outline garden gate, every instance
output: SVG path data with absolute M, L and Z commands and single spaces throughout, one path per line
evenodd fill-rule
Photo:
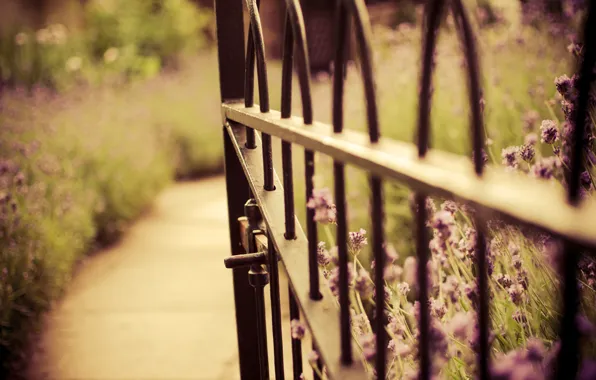
M 215 0 L 227 189 L 232 256 L 225 261 L 226 266 L 234 269 L 234 286 L 241 375 L 243 379 L 269 379 L 264 298 L 264 286 L 270 284 L 276 379 L 284 379 L 278 268 L 277 261 L 281 259 L 290 283 L 290 314 L 292 319 L 302 317 L 310 330 L 320 358 L 318 365 L 325 365 L 330 379 L 365 379 L 365 368 L 353 355 L 350 327 L 345 182 L 344 165 L 351 164 L 367 171 L 370 177 L 372 232 L 372 251 L 376 262 L 374 280 L 377 289 L 383 288 L 384 249 L 382 180 L 386 178 L 399 180 L 415 190 L 417 274 L 421 300 L 428 300 L 426 261 L 429 256 L 425 204 L 426 195 L 439 195 L 472 204 L 478 231 L 476 263 L 479 298 L 478 316 L 479 322 L 478 379 L 488 379 L 490 362 L 488 281 L 484 230 L 487 220 L 494 217 L 546 231 L 563 240 L 565 253 L 562 277 L 564 301 L 560 332 L 561 342 L 557 378 L 574 378 L 579 366 L 579 335 L 575 322 L 579 299 L 576 283 L 579 252 L 596 248 L 595 208 L 580 206 L 580 175 L 583 163 L 582 137 L 585 127 L 592 70 L 596 56 L 596 13 L 591 6 L 584 31 L 585 53 L 579 72 L 580 82 L 574 140 L 566 197 L 547 184 L 516 178 L 514 182 L 508 173 L 484 169 L 481 97 L 479 67 L 473 32 L 461 0 L 434 0 L 427 2 L 419 98 L 417 146 L 380 138 L 371 49 L 371 32 L 364 0 L 338 0 L 335 21 L 336 41 L 344 41 L 349 20 L 354 24 L 366 104 L 368 135 L 343 130 L 343 111 L 345 44 L 336 44 L 333 84 L 333 126 L 314 122 L 309 77 L 309 63 L 302 12 L 298 0 L 286 0 L 287 11 L 284 46 L 281 113 L 270 109 L 264 46 L 257 0 L 245 0 L 251 17 L 245 56 L 242 0 Z M 445 153 L 429 150 L 429 118 L 433 60 L 440 17 L 444 8 L 452 12 L 465 54 L 471 114 L 472 163 Z M 332 157 L 336 200 L 339 279 L 339 311 L 331 293 L 321 285 L 317 261 L 317 233 L 313 210 L 307 209 L 306 236 L 294 216 L 292 145 L 305 148 L 305 178 L 307 199 L 312 195 L 315 152 Z M 429 308 L 427 302 L 420 302 L 419 345 L 420 379 L 430 378 Z M 387 338 L 383 318 L 376 318 L 374 325 L 377 351 L 375 365 L 377 378 L 385 378 Z M 297 72 L 303 109 L 303 118 L 291 116 L 291 82 L 293 65 Z M 282 139 L 283 180 L 278 179 L 272 164 L 271 135 Z M 303 371 L 300 340 L 292 340 L 293 378 L 298 379 Z M 255 58 L 258 76 L 259 106 L 254 105 Z M 383 316 L 383 302 L 376 302 L 376 315 Z

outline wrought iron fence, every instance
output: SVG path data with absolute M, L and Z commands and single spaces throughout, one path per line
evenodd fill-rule
M 224 140 L 226 177 L 232 256 L 226 260 L 226 266 L 234 269 L 234 285 L 241 378 L 265 379 L 269 377 L 263 288 L 270 283 L 275 369 L 275 379 L 284 379 L 278 262 L 282 262 L 290 283 L 290 315 L 292 319 L 303 317 L 313 335 L 313 343 L 320 355 L 319 365 L 326 365 L 328 376 L 334 379 L 360 379 L 366 376 L 364 366 L 353 356 L 349 307 L 347 229 L 344 165 L 351 164 L 369 172 L 371 196 L 372 247 L 375 263 L 374 283 L 377 289 L 383 289 L 384 247 L 383 225 L 384 213 L 382 183 L 384 178 L 399 180 L 415 190 L 417 274 L 419 289 L 419 377 L 428 380 L 431 375 L 427 266 L 429 255 L 425 202 L 428 195 L 451 198 L 473 205 L 478 233 L 475 259 L 479 296 L 477 315 L 479 323 L 478 378 L 488 379 L 491 357 L 488 282 L 485 234 L 487 221 L 494 217 L 547 232 L 564 240 L 564 267 L 562 275 L 564 301 L 560 332 L 561 344 L 556 377 L 575 378 L 579 364 L 579 335 L 575 320 L 578 309 L 577 265 L 580 253 L 596 248 L 596 206 L 580 206 L 580 174 L 583 170 L 583 141 L 590 89 L 596 57 L 596 13 L 594 7 L 589 10 L 584 30 L 584 57 L 579 69 L 580 83 L 570 169 L 567 174 L 568 191 L 564 194 L 543 183 L 523 178 L 512 179 L 511 174 L 495 168 L 485 168 L 482 155 L 483 139 L 479 68 L 474 35 L 461 0 L 435 0 L 428 2 L 425 10 L 423 50 L 419 98 L 417 146 L 381 138 L 373 73 L 370 27 L 364 0 L 337 0 L 335 25 L 336 45 L 333 84 L 333 126 L 314 122 L 309 74 L 309 60 L 302 12 L 298 0 L 286 0 L 287 13 L 284 42 L 281 113 L 270 109 L 264 46 L 257 0 L 245 0 L 251 17 L 245 54 L 242 0 L 215 0 Z M 442 152 L 429 150 L 429 136 L 433 58 L 443 10 L 451 11 L 464 49 L 471 111 L 472 161 Z M 320 285 L 320 273 L 317 264 L 317 229 L 312 208 L 306 210 L 306 235 L 295 217 L 292 153 L 293 144 L 305 149 L 305 179 L 307 200 L 312 194 L 316 152 L 333 158 L 339 266 L 339 311 L 335 306 L 333 294 Z M 345 36 L 351 21 L 355 32 L 366 103 L 368 135 L 343 129 L 343 105 L 345 66 Z M 375 377 L 385 379 L 387 338 L 383 302 L 377 302 L 373 329 L 376 333 Z M 295 66 L 298 76 L 303 113 L 302 118 L 293 117 L 291 111 L 292 71 Z M 271 135 L 282 139 L 282 181 L 277 177 L 272 164 Z M 298 380 L 303 371 L 300 340 L 292 339 L 293 377 Z M 255 59 L 260 103 L 254 104 Z

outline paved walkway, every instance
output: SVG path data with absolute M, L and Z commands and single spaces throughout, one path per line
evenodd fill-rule
M 151 213 L 134 225 L 120 245 L 91 257 L 77 274 L 64 299 L 47 318 L 47 325 L 37 353 L 33 358 L 29 378 L 34 379 L 91 380 L 191 379 L 202 380 L 239 378 L 231 271 L 224 268 L 223 261 L 229 251 L 224 178 L 213 178 L 194 183 L 176 184 L 164 192 L 156 201 Z M 282 281 L 282 308 L 284 315 L 286 358 L 290 355 L 286 284 Z M 286 360 L 286 368 L 290 368 L 290 360 Z

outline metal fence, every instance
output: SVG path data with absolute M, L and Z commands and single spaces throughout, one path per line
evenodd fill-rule
M 286 0 L 287 14 L 284 42 L 281 113 L 270 109 L 264 46 L 257 0 L 245 0 L 251 17 L 245 54 L 242 0 L 215 0 L 216 10 L 226 176 L 232 254 L 225 266 L 234 269 L 234 286 L 241 375 L 243 379 L 269 379 L 264 300 L 264 286 L 270 283 L 275 369 L 275 379 L 284 379 L 278 260 L 284 265 L 290 284 L 290 315 L 292 319 L 303 317 L 313 336 L 313 342 L 330 377 L 334 379 L 362 379 L 367 375 L 360 362 L 354 359 L 350 327 L 345 176 L 344 165 L 350 164 L 369 172 L 371 196 L 372 247 L 375 263 L 374 281 L 377 289 L 383 289 L 384 245 L 383 227 L 384 211 L 382 184 L 384 179 L 398 180 L 415 190 L 417 274 L 420 306 L 418 355 L 421 379 L 430 379 L 431 360 L 426 262 L 429 258 L 425 200 L 430 195 L 450 198 L 473 205 L 475 222 L 478 229 L 476 264 L 479 299 L 477 312 L 479 324 L 478 378 L 488 380 L 491 357 L 488 282 L 485 234 L 487 221 L 496 217 L 514 223 L 539 229 L 562 239 L 565 259 L 561 275 L 564 301 L 560 331 L 561 345 L 556 377 L 574 378 L 580 362 L 579 333 L 575 321 L 580 296 L 576 281 L 579 254 L 596 248 L 596 209 L 593 205 L 580 207 L 580 174 L 583 170 L 583 138 L 596 51 L 596 13 L 592 7 L 588 13 L 584 34 L 584 58 L 579 68 L 580 84 L 570 169 L 567 174 L 568 192 L 564 194 L 545 184 L 530 179 L 514 178 L 503 170 L 484 167 L 482 149 L 484 143 L 479 68 L 474 35 L 461 0 L 431 0 L 426 6 L 419 100 L 417 146 L 380 138 L 371 49 L 371 32 L 364 0 L 338 0 L 334 22 L 337 41 L 345 41 L 349 23 L 353 23 L 365 93 L 368 135 L 343 129 L 343 102 L 345 71 L 345 43 L 336 43 L 333 85 L 333 126 L 314 122 L 309 77 L 309 60 L 302 13 L 298 0 Z M 464 52 L 468 78 L 472 162 L 450 154 L 429 150 L 429 136 L 433 59 L 442 11 L 452 12 Z M 317 229 L 312 208 L 306 210 L 306 235 L 295 218 L 292 153 L 293 144 L 305 149 L 305 178 L 307 199 L 312 195 L 316 153 L 333 157 L 334 188 L 337 211 L 337 233 L 339 264 L 339 310 L 335 307 L 334 298 L 326 288 L 320 286 L 320 273 L 317 264 Z M 387 337 L 384 317 L 377 317 L 372 325 L 376 333 L 375 377 L 385 379 Z M 291 115 L 292 69 L 296 67 L 303 109 L 302 119 Z M 282 181 L 277 177 L 272 164 L 271 135 L 282 139 Z M 303 371 L 300 340 L 292 340 L 293 378 L 298 379 Z M 255 58 L 260 104 L 254 105 Z M 376 302 L 376 316 L 384 316 L 383 302 Z

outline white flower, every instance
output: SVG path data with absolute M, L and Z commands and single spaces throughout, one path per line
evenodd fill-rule
M 119 56 L 119 51 L 117 48 L 113 47 L 112 47 L 108 49 L 107 49 L 104 54 L 104 61 L 107 63 L 111 63 L 117 60 Z
M 66 64 L 66 70 L 69 72 L 74 72 L 80 70 L 80 69 L 82 65 L 82 58 L 78 56 L 74 56 L 67 59 Z

